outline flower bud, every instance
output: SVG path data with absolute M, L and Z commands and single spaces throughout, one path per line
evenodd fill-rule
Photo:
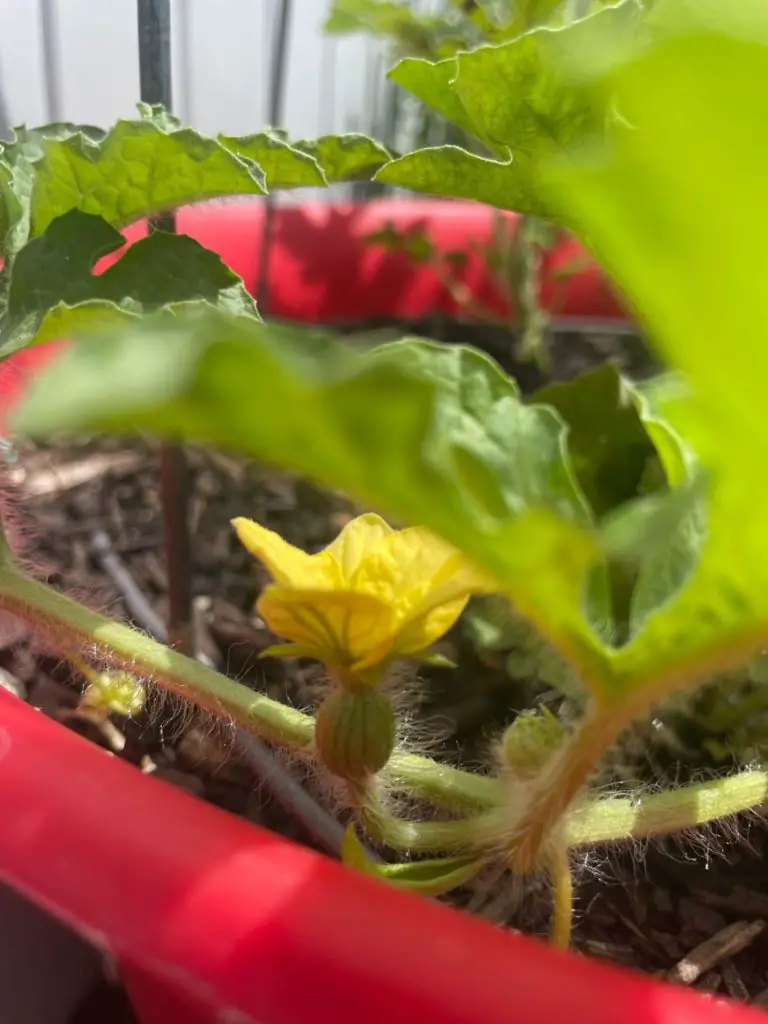
M 334 774 L 347 779 L 359 779 L 379 771 L 385 766 L 394 748 L 396 720 L 389 698 L 372 688 L 367 687 L 359 690 L 339 690 L 328 695 L 317 711 L 315 722 L 315 745 L 324 765 Z
M 522 712 L 506 730 L 502 739 L 502 758 L 504 765 L 519 775 L 533 775 L 539 771 L 562 741 L 565 733 L 558 719 L 547 708 L 542 708 L 538 711 Z
M 120 671 L 109 671 L 101 673 L 89 673 L 89 682 L 81 701 L 81 707 L 105 714 L 114 714 L 124 717 L 128 717 L 138 714 L 143 709 L 146 696 L 144 686 L 129 673 Z

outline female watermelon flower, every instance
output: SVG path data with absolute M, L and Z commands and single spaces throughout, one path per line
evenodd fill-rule
M 350 522 L 327 548 L 312 556 L 286 542 L 279 535 L 246 518 L 236 518 L 232 523 L 242 544 L 264 564 L 273 579 L 258 598 L 257 611 L 273 632 L 291 642 L 269 649 L 272 654 L 313 657 L 325 663 L 343 685 L 375 684 L 388 663 L 397 656 L 421 655 L 454 624 L 472 593 L 495 590 L 490 580 L 472 567 L 463 554 L 420 526 L 396 531 L 377 515 L 364 514 Z

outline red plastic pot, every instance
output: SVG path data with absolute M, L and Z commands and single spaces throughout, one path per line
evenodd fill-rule
M 0 880 L 59 919 L 99 949 L 118 969 L 143 1024 L 245 1024 L 304 1024 L 308 1021 L 461 1024 L 656 1024 L 758 1024 L 763 1015 L 550 949 L 434 903 L 394 891 L 140 773 L 0 689 Z M 394 271 L 382 270 L 373 284 L 359 272 L 368 298 L 352 295 L 350 280 L 331 277 L 352 265 L 353 242 L 344 232 L 374 214 L 314 210 L 284 212 L 285 224 L 323 223 L 328 246 L 307 278 L 288 250 L 275 259 L 273 311 L 300 319 L 360 318 L 386 306 L 381 280 L 394 281 Z M 254 275 L 256 210 L 225 206 L 181 213 L 180 226 L 213 247 L 250 281 Z M 6 399 L 19 392 L 38 359 L 26 353 L 0 374 L 0 391 Z M 409 316 L 427 299 L 404 275 L 408 295 L 390 292 L 388 315 Z M 422 207 L 407 203 L 404 212 L 414 217 Z M 438 230 L 445 230 L 441 205 Z

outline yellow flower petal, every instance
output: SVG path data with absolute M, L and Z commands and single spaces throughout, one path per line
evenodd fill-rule
M 422 615 L 414 616 L 399 630 L 395 647 L 398 654 L 411 654 L 424 650 L 441 638 L 454 625 L 467 603 L 468 597 L 466 596 L 433 608 Z
M 302 588 L 326 586 L 332 588 L 340 583 L 337 564 L 334 558 L 325 551 L 311 555 L 288 543 L 278 534 L 247 518 L 241 517 L 231 521 L 240 541 L 246 549 L 263 563 L 277 584 Z
M 424 651 L 452 627 L 472 593 L 495 591 L 499 589 L 487 575 L 474 567 L 459 550 L 423 527 L 395 531 L 376 514 L 364 514 L 351 521 L 325 550 L 311 556 L 284 541 L 279 535 L 244 517 L 232 521 L 241 541 L 267 568 L 277 584 L 264 589 L 256 608 L 273 631 L 334 668 L 362 674 L 379 669 L 391 656 Z
M 383 539 L 395 532 L 379 515 L 368 513 L 357 517 L 348 523 L 333 542 L 325 549 L 326 553 L 333 556 L 339 563 L 343 578 L 347 583 L 351 580 L 361 564 Z
M 499 589 L 489 577 L 476 569 L 459 550 L 423 528 L 415 527 L 389 534 L 385 536 L 360 565 L 350 582 L 354 588 L 396 604 L 402 617 L 408 619 L 425 600 L 430 607 L 472 593 L 493 591 Z
M 257 602 L 257 611 L 274 633 L 315 651 L 315 657 L 332 667 L 347 667 L 361 663 L 364 667 L 382 660 L 393 646 L 396 638 L 396 622 L 391 607 L 372 596 L 345 590 L 297 590 L 276 586 L 267 586 Z

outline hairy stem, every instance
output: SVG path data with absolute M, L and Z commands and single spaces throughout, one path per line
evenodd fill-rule
M 350 799 L 360 823 L 374 840 L 402 853 L 461 853 L 474 851 L 477 847 L 474 825 L 478 818 L 474 817 L 446 821 L 412 822 L 394 816 L 387 807 L 380 780 L 372 778 L 364 782 L 349 782 L 347 786 Z
M 638 798 L 623 796 L 610 796 L 588 801 L 570 811 L 564 825 L 563 838 L 569 848 L 589 846 L 628 839 L 658 836 L 682 831 L 760 807 L 768 801 L 768 771 L 757 767 L 733 775 Z
M 560 843 L 553 851 L 550 857 L 549 874 L 553 897 L 552 920 L 550 934 L 552 944 L 563 949 L 567 949 L 571 941 L 573 914 L 573 880 L 567 847 Z
M 91 652 L 109 667 L 122 669 L 142 676 L 219 716 L 233 721 L 272 742 L 298 751 L 313 743 L 315 721 L 312 717 L 244 687 L 200 663 L 170 649 L 147 636 L 87 608 L 26 575 L 15 567 L 7 550 L 0 550 L 0 607 L 25 620 L 48 637 L 56 648 L 69 652 L 75 649 Z M 387 768 L 388 781 L 426 799 L 460 811 L 483 811 L 497 804 L 498 787 L 495 781 L 458 770 L 418 756 L 395 753 Z
M 54 646 L 67 652 L 79 647 L 86 652 L 93 650 L 97 657 L 111 668 L 121 668 L 140 676 L 144 676 L 219 716 L 232 720 L 275 742 L 301 749 L 312 741 L 314 723 L 310 717 L 262 696 L 138 632 L 98 614 L 4 564 L 0 570 L 0 607 L 28 621 L 50 638 Z
M 91 651 L 110 668 L 120 668 L 147 678 L 227 720 L 233 720 L 273 743 L 301 751 L 312 743 L 314 729 L 313 718 L 245 687 L 139 633 L 77 603 L 29 577 L 15 567 L 0 537 L 0 607 L 28 621 L 63 651 Z M 768 770 L 749 770 L 732 776 L 640 798 L 618 796 L 584 801 L 568 813 L 563 824 L 563 840 L 569 848 L 670 833 L 749 810 L 768 800 Z M 395 752 L 382 776 L 388 785 L 458 813 L 475 816 L 466 821 L 410 823 L 391 818 L 387 821 L 388 841 L 399 848 L 426 851 L 437 849 L 438 837 L 449 848 L 462 848 L 468 836 L 491 835 L 499 822 L 500 787 L 497 780 L 446 766 L 424 757 Z M 544 830 L 562 815 L 593 769 L 595 759 L 623 728 L 617 723 L 608 734 L 599 731 L 600 722 L 591 721 L 578 733 L 554 768 L 543 777 L 539 795 L 557 794 L 552 780 L 569 780 L 557 802 L 557 818 L 545 814 Z
M 525 806 L 514 824 L 514 835 L 509 864 L 516 873 L 523 874 L 534 872 L 544 866 L 540 862 L 545 847 L 553 836 L 564 815 L 589 779 L 603 755 L 613 744 L 634 716 L 634 706 L 631 712 L 619 706 L 604 707 L 593 703 L 587 712 L 580 726 L 563 748 L 559 750 L 526 792 Z

